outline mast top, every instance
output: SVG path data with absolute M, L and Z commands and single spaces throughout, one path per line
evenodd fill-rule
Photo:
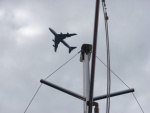
M 90 44 L 83 44 L 81 48 L 80 61 L 81 62 L 83 62 L 84 58 L 84 53 L 88 54 L 88 53 L 92 52 L 92 45 Z

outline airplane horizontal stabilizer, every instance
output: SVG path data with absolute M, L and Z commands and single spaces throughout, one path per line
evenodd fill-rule
M 77 47 L 70 47 L 69 49 L 69 53 L 74 49 Z

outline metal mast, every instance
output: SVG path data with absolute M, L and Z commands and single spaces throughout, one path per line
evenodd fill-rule
M 81 48 L 81 52 L 80 61 L 83 62 L 83 96 L 84 96 L 86 100 L 83 102 L 84 106 L 84 113 L 88 113 L 88 109 L 87 102 L 89 101 L 89 97 L 90 83 L 90 76 L 89 63 L 91 55 L 92 47 L 92 45 L 88 44 L 83 44 Z
M 93 95 L 94 83 L 95 69 L 95 64 L 96 54 L 97 40 L 98 25 L 99 12 L 99 8 L 100 0 L 96 0 L 95 16 L 94 28 L 93 41 L 93 46 L 92 59 L 91 74 L 90 90 L 89 100 L 88 105 L 89 103 L 89 109 L 88 113 L 92 113 L 93 99 Z

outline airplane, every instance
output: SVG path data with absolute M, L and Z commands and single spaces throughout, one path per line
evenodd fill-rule
M 74 49 L 77 47 L 70 47 L 64 40 L 65 38 L 70 37 L 78 34 L 73 33 L 71 34 L 68 33 L 66 34 L 59 33 L 61 34 L 57 34 L 53 29 L 49 28 L 49 29 L 53 34 L 55 36 L 55 40 L 51 40 L 54 41 L 54 45 L 53 46 L 56 53 L 58 46 L 58 45 L 61 41 L 65 46 L 69 48 L 69 53 Z

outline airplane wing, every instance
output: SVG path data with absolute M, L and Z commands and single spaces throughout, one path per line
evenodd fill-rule
M 66 34 L 60 34 L 61 39 L 66 39 L 64 38 L 70 37 L 78 34 L 73 33 L 71 34 L 68 33 Z

